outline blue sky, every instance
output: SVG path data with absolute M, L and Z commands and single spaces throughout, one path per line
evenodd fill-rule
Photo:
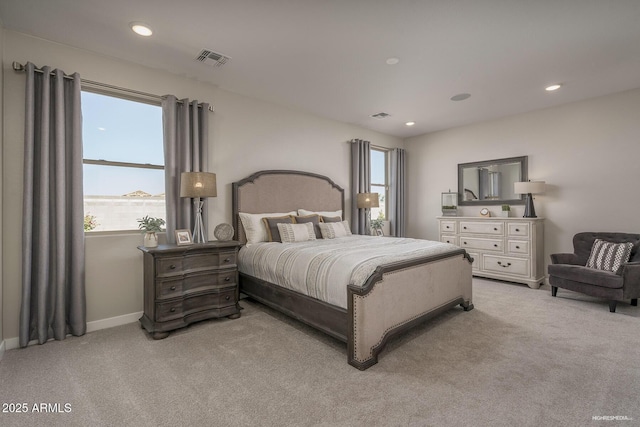
M 83 91 L 82 97 L 84 159 L 91 159 L 164 165 L 162 126 L 162 111 L 160 106 L 137 102 Z M 121 195 L 138 190 L 142 190 L 153 195 L 164 193 L 164 170 L 84 165 L 84 195 Z

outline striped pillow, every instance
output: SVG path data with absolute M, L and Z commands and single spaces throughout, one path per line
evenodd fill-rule
M 319 225 L 323 239 L 331 239 L 348 236 L 352 235 L 349 225 L 347 221 L 342 221 L 340 222 L 320 223 Z
M 282 243 L 287 243 L 302 242 L 312 240 L 316 240 L 316 237 L 313 224 L 311 223 L 294 224 L 278 223 L 277 226 L 281 237 Z
M 623 263 L 628 262 L 633 247 L 633 243 L 614 243 L 599 239 L 596 239 L 593 244 L 589 258 L 586 265 L 587 267 L 597 269 L 611 271 L 617 274 Z

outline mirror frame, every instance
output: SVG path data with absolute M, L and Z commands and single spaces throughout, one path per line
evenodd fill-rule
M 521 181 L 528 181 L 528 156 L 521 156 L 519 157 L 515 157 L 482 161 L 458 164 L 458 205 L 463 206 L 499 205 L 506 204 L 512 205 L 525 204 L 526 194 L 521 194 L 519 199 L 499 200 L 477 200 L 467 201 L 463 200 L 464 189 L 463 176 L 463 169 L 471 167 L 479 167 L 504 164 L 509 163 L 519 163 L 520 167 Z

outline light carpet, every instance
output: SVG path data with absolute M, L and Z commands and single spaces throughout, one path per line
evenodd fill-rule
M 346 345 L 254 302 L 243 299 L 242 318 L 205 321 L 172 333 L 167 339 L 154 341 L 135 323 L 21 349 L 7 351 L 0 365 L 0 426 L 480 426 L 559 426 L 640 425 L 640 308 L 621 302 L 615 314 L 609 313 L 607 302 L 560 289 L 555 299 L 548 289 L 533 290 L 521 285 L 474 278 L 474 310 L 464 313 L 459 306 L 392 340 L 380 356 L 378 364 L 363 372 L 346 364 Z M 5 413 L 10 404 L 26 403 L 27 413 Z M 43 403 L 56 412 L 34 412 L 33 407 Z

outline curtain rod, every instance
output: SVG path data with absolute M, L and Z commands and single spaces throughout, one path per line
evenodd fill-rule
M 90 86 L 114 90 L 158 100 L 164 100 L 167 96 L 162 96 L 139 91 L 94 81 L 83 79 L 81 77 L 81 83 Z M 14 71 L 21 72 L 25 72 L 25 66 L 17 61 L 13 61 L 12 66 Z M 214 108 L 213 105 L 209 104 L 208 109 L 210 112 L 214 112 Z M 42 73 L 44 71 L 41 69 L 36 67 L 34 71 Z M 64 78 L 71 79 L 65 73 Z M 178 100 L 177 102 L 181 104 L 184 102 Z
M 377 149 L 383 151 L 390 151 L 394 149 L 392 148 L 380 146 L 375 145 L 370 143 L 370 148 Z M 352 141 L 354 140 L 350 140 L 346 142 L 349 144 L 355 143 Z

